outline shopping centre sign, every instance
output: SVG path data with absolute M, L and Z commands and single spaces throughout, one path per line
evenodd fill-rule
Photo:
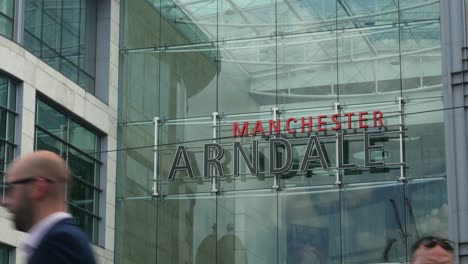
M 287 139 L 287 135 L 296 135 L 300 133 L 309 133 L 305 152 L 300 163 L 300 171 L 307 171 L 312 163 L 319 163 L 323 170 L 327 170 L 330 166 L 327 162 L 318 136 L 312 133 L 319 132 L 334 131 L 336 135 L 337 153 L 336 169 L 347 169 L 356 168 L 358 164 L 345 164 L 343 158 L 343 150 L 344 136 L 341 130 L 350 129 L 362 129 L 364 157 L 364 167 L 384 167 L 384 161 L 372 161 L 371 152 L 384 150 L 382 145 L 371 144 L 371 138 L 384 136 L 384 132 L 381 128 L 385 125 L 383 121 L 384 115 L 380 110 L 371 112 L 350 112 L 342 114 L 322 115 L 297 118 L 292 117 L 285 120 L 273 119 L 266 121 L 258 120 L 254 122 L 232 122 L 232 134 L 233 138 L 253 137 L 250 147 L 250 155 L 248 155 L 243 145 L 238 141 L 232 142 L 233 166 L 233 176 L 239 176 L 240 159 L 242 159 L 251 175 L 257 175 L 259 171 L 259 139 L 263 141 L 268 140 L 269 148 L 269 157 L 268 172 L 272 175 L 284 173 L 290 170 L 293 162 L 293 151 L 291 141 Z M 225 151 L 222 145 L 217 143 L 204 144 L 203 178 L 209 178 L 216 176 L 224 176 L 222 161 L 225 155 Z M 177 148 L 167 180 L 174 180 L 178 172 L 186 172 L 191 179 L 195 179 L 191 160 L 188 154 L 186 146 L 181 145 Z

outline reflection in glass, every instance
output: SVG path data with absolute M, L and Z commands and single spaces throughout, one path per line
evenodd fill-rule
M 8 38 L 12 39 L 13 37 L 14 12 L 15 1 L 13 0 L 5 0 L 0 3 L 0 34 Z
M 218 242 L 217 251 L 218 263 L 276 263 L 277 242 L 276 244 L 278 221 L 277 217 L 278 205 L 277 194 L 273 191 L 265 190 L 267 191 L 249 191 L 232 193 L 228 192 L 220 195 L 217 202 L 217 218 Z
M 216 259 L 210 259 L 215 255 L 206 251 L 205 246 L 210 244 L 208 237 L 213 237 L 213 224 L 216 228 L 216 198 L 210 194 L 206 195 L 183 196 L 164 199 L 159 201 L 157 244 L 157 263 L 196 263 L 197 258 L 206 261 L 201 263 L 216 263 Z M 210 250 L 215 250 L 215 247 Z
M 25 34 L 24 41 L 24 47 L 66 76 L 66 77 L 79 84 L 88 92 L 94 93 L 94 85 L 96 54 L 97 2 L 93 0 L 67 1 L 63 0 L 53 1 L 37 0 L 25 0 L 24 29 Z M 78 71 L 82 71 L 92 78 L 92 82 L 79 82 Z
M 424 232 L 447 235 L 445 165 L 441 81 L 439 1 L 385 0 L 378 1 L 358 0 L 328 1 L 321 0 L 255 1 L 131 0 L 124 3 L 121 53 L 122 63 L 121 121 L 128 122 L 121 129 L 122 147 L 136 148 L 121 152 L 118 183 L 120 194 L 142 206 L 153 191 L 153 117 L 160 117 L 157 174 L 161 196 L 153 198 L 164 207 L 144 207 L 158 215 L 158 226 L 144 234 L 145 226 L 125 226 L 126 232 L 118 235 L 120 240 L 140 238 L 150 240 L 157 236 L 158 262 L 194 263 L 391 263 L 407 261 L 407 246 Z M 269 153 L 268 140 L 276 135 L 252 136 L 254 124 L 260 119 L 265 124 L 275 116 L 284 124 L 288 118 L 299 118 L 291 128 L 300 131 L 300 117 L 314 116 L 313 131 L 278 135 L 291 141 L 294 159 L 291 169 L 277 177 L 279 189 L 273 189 L 274 177 L 268 173 Z M 317 131 L 317 115 L 344 114 L 355 113 L 349 129 L 344 125 L 343 163 L 358 166 L 337 172 L 336 131 Z M 386 135 L 372 138 L 370 144 L 383 146 L 384 151 L 371 151 L 370 162 L 385 161 L 385 167 L 365 168 L 364 129 L 358 126 L 358 112 L 383 112 L 383 127 L 373 128 L 371 120 L 365 122 L 371 131 L 381 129 Z M 204 143 L 220 143 L 224 149 L 224 157 L 221 161 L 225 176 L 217 179 L 213 187 L 211 179 L 203 179 Z M 319 135 L 325 159 L 331 168 L 324 170 L 317 164 L 311 164 L 307 171 L 299 171 L 308 136 Z M 239 164 L 240 176 L 234 176 L 233 141 L 239 142 L 251 158 L 253 140 L 259 141 L 259 174 L 251 175 L 244 160 Z M 185 145 L 196 178 L 191 180 L 186 172 L 179 172 L 173 181 L 166 180 L 176 151 L 179 145 Z M 249 136 L 237 137 L 233 135 L 233 122 L 242 123 L 249 121 Z M 138 262 L 138 256 L 123 246 L 121 261 L 129 259 Z M 284 150 L 277 149 L 278 161 L 285 159 Z M 217 126 L 213 126 L 212 112 L 218 112 Z M 424 223 L 425 218 L 441 228 L 431 228 Z M 407 182 L 399 181 L 402 166 Z M 441 223 L 429 216 L 435 211 Z M 403 119 L 400 110 L 399 102 L 403 102 Z M 153 256 L 152 246 L 146 251 Z M 346 123 L 344 116 L 339 122 Z
M 89 127 L 73 119 L 64 112 L 62 112 L 51 102 L 46 99 L 38 98 L 36 116 L 35 150 L 46 150 L 51 151 L 59 155 L 65 159 L 72 175 L 71 188 L 68 194 L 68 202 L 71 212 L 76 219 L 78 224 L 86 233 L 92 243 L 97 243 L 98 239 L 98 222 L 100 221 L 99 204 L 101 190 L 99 189 L 100 183 L 100 143 L 99 134 Z
M 333 187 L 314 188 L 286 189 L 284 193 L 280 194 L 280 212 L 279 216 L 282 223 L 280 230 L 280 256 L 279 263 L 340 263 L 341 245 L 340 220 L 340 196 L 337 188 Z
M 354 185 L 348 186 L 342 194 L 343 204 L 343 257 L 346 263 L 372 263 L 395 262 L 404 262 L 406 259 L 406 251 L 404 197 L 404 190 L 403 185 L 392 182 L 386 183 Z

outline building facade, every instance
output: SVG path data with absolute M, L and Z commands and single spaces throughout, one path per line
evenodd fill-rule
M 405 263 L 409 258 L 411 243 L 427 233 L 451 238 L 455 242 L 458 263 L 467 263 L 468 248 L 467 157 L 465 100 L 467 28 L 465 0 L 254 0 L 0 0 L 0 196 L 4 195 L 4 174 L 12 160 L 36 149 L 51 150 L 64 157 L 73 175 L 68 200 L 70 212 L 89 238 L 100 263 Z M 24 263 L 21 245 L 24 234 L 13 230 L 8 211 L 0 206 L 0 263 Z
M 98 1 L 84 0 L 73 1 L 61 0 L 54 1 L 42 0 L 1 0 L 0 5 L 0 160 L 0 197 L 4 197 L 4 173 L 13 159 L 36 149 L 43 149 L 55 152 L 64 158 L 72 173 L 71 187 L 68 196 L 69 209 L 77 223 L 89 237 L 99 263 L 114 263 L 116 161 L 117 133 L 119 8 L 119 1 L 107 0 Z M 0 263 L 24 263 L 24 255 L 21 249 L 24 234 L 14 230 L 7 210 L 0 206 Z
M 404 263 L 409 260 L 410 246 L 418 238 L 429 234 L 453 238 L 459 245 L 464 243 L 453 235 L 464 228 L 461 220 L 453 224 L 455 212 L 465 212 L 465 202 L 456 209 L 451 196 L 465 197 L 464 185 L 452 184 L 457 177 L 451 157 L 458 155 L 459 148 L 466 152 L 466 140 L 452 142 L 450 122 L 458 126 L 465 124 L 466 117 L 448 122 L 453 111 L 464 111 L 464 92 L 452 98 L 462 105 L 447 102 L 447 93 L 453 85 L 447 82 L 450 61 L 461 65 L 464 28 L 464 1 L 355 0 L 261 1 L 121 0 L 119 108 L 119 163 L 117 171 L 116 263 Z M 466 137 L 462 129 L 457 136 Z

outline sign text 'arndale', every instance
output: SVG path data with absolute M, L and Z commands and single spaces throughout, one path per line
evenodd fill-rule
M 356 128 L 383 127 L 383 114 L 380 110 L 371 113 L 366 112 L 325 115 L 320 115 L 316 117 L 288 118 L 284 123 L 280 120 L 269 120 L 267 124 L 259 120 L 249 129 L 250 122 L 244 122 L 241 126 L 238 122 L 233 122 L 233 137 L 262 136 L 280 136 L 282 131 L 289 134 L 315 132 L 331 130 L 336 131 Z M 269 137 L 269 174 L 279 174 L 289 171 L 292 165 L 293 157 L 292 145 L 288 139 Z M 221 144 L 210 143 L 204 145 L 203 177 L 208 178 L 215 176 L 224 176 L 222 161 L 224 154 L 224 149 Z M 234 176 L 239 176 L 240 157 L 244 161 L 251 175 L 257 175 L 259 165 L 258 140 L 253 140 L 250 147 L 252 153 L 248 155 L 240 142 L 234 141 L 232 146 L 233 156 Z M 307 171 L 311 162 L 318 162 L 323 170 L 327 170 L 329 166 L 326 161 L 318 136 L 312 134 L 308 139 L 306 150 L 300 164 L 300 171 Z M 168 178 L 168 180 L 174 180 L 177 172 L 185 171 L 191 179 L 195 178 L 191 162 L 185 146 L 181 145 L 177 149 Z M 379 167 L 384 166 L 384 161 L 371 161 L 371 151 L 383 151 L 383 145 L 372 145 L 370 141 L 371 137 L 380 137 L 384 135 L 383 130 L 363 131 L 364 167 Z M 343 160 L 343 133 L 337 133 L 337 169 L 348 169 L 357 167 L 357 164 L 345 164 Z M 217 175 L 210 175 L 210 168 L 216 168 Z M 283 149 L 282 158 L 279 158 L 278 148 Z M 299 128 L 293 128 L 299 124 Z M 372 122 L 372 126 L 367 124 Z

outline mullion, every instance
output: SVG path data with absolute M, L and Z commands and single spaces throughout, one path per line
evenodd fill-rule
M 98 219 L 99 220 L 103 219 L 99 216 L 89 211 L 78 206 L 73 204 L 72 202 L 68 201 L 67 202 L 68 204 L 74 208 L 93 217 Z
M 72 175 L 73 179 L 75 179 L 88 186 L 89 187 L 90 187 L 100 192 L 104 191 L 98 187 L 97 186 L 92 184 L 85 180 L 84 180 L 73 174 Z

